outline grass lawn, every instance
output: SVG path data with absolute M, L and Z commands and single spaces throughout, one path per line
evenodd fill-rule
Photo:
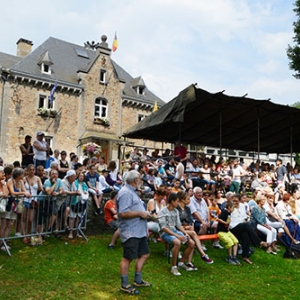
M 36 247 L 26 246 L 19 239 L 11 242 L 12 249 L 10 258 L 5 252 L 0 252 L 0 276 L 1 280 L 0 299 L 127 299 L 131 298 L 152 299 L 299 299 L 300 289 L 300 260 L 283 259 L 283 245 L 277 256 L 270 255 L 261 249 L 256 249 L 252 257 L 253 265 L 248 265 L 244 263 L 241 267 L 229 265 L 224 261 L 226 250 L 212 249 L 210 240 L 205 243 L 208 249 L 207 253 L 216 262 L 211 265 L 205 264 L 200 258 L 200 254 L 194 255 L 194 263 L 199 269 L 195 272 L 189 272 L 181 271 L 182 276 L 175 276 L 170 273 L 170 265 L 162 254 L 165 247 L 161 244 L 150 243 L 151 255 L 143 269 L 143 278 L 154 285 L 150 288 L 141 288 L 139 296 L 124 295 L 119 292 L 120 281 L 119 277 L 119 265 L 122 254 L 122 249 L 119 240 L 115 250 L 109 250 L 107 246 L 110 238 L 107 234 L 95 237 L 89 237 L 89 243 L 82 240 L 61 240 L 49 237 L 43 246 Z M 130 282 L 132 283 L 134 270 L 132 265 L 130 275 Z

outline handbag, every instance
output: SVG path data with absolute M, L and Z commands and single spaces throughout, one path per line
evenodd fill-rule
M 0 213 L 2 213 L 6 212 L 6 208 L 7 200 L 5 198 L 1 197 L 0 200 Z
M 271 216 L 267 216 L 268 220 L 271 222 L 279 222 L 277 219 Z

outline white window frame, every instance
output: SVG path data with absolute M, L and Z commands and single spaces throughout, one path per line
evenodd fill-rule
M 104 98 L 97 98 L 95 99 L 94 108 L 94 118 L 107 118 L 108 116 L 108 101 Z M 98 107 L 98 114 L 96 111 L 96 107 Z M 104 109 L 105 113 L 103 115 L 103 111 Z M 99 102 L 99 103 L 96 102 L 100 101 Z
M 99 76 L 99 82 L 102 83 L 106 83 L 107 81 L 107 70 L 103 69 L 100 69 Z
M 39 94 L 38 99 L 38 108 L 43 108 L 48 109 L 49 107 L 49 100 L 48 96 L 43 94 Z M 41 104 L 41 99 L 43 102 L 42 106 Z
M 47 65 L 43 63 L 41 65 L 41 72 L 45 74 L 51 74 L 51 69 L 50 65 Z M 45 70 L 45 67 L 49 68 L 47 69 L 49 70 Z

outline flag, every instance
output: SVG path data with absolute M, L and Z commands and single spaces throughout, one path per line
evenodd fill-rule
M 54 100 L 54 94 L 57 87 L 58 83 L 56 82 L 52 89 L 50 93 L 49 100 L 49 105 L 51 105 Z
M 158 110 L 158 105 L 156 100 L 153 108 L 153 112 L 154 112 Z
M 112 50 L 114 53 L 117 49 L 118 45 L 117 36 L 115 32 L 115 35 L 112 47 Z

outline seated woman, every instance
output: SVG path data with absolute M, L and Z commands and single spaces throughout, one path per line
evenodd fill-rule
M 251 224 L 254 229 L 256 229 L 265 235 L 266 235 L 266 239 L 268 244 L 267 253 L 275 255 L 277 254 L 278 248 L 276 247 L 277 233 L 276 229 L 267 224 L 266 212 L 263 206 L 266 202 L 266 198 L 265 197 L 261 195 L 255 199 L 257 204 L 257 205 L 253 207 L 251 212 L 250 219 Z
M 160 235 L 163 240 L 169 244 L 173 244 L 172 255 L 172 264 L 171 273 L 176 276 L 180 276 L 182 274 L 178 271 L 177 264 L 177 260 L 179 251 L 182 243 L 187 245 L 184 251 L 181 259 L 179 263 L 178 262 L 178 267 L 183 269 L 187 271 L 191 271 L 195 270 L 184 263 L 188 258 L 190 254 L 193 250 L 195 245 L 194 241 L 191 239 L 180 222 L 178 210 L 176 208 L 179 204 L 179 200 L 177 194 L 171 193 L 168 198 L 168 206 L 163 208 L 158 214 L 159 220 L 160 231 Z
M 201 256 L 202 260 L 208 264 L 212 264 L 214 262 L 209 257 L 203 250 L 201 243 L 194 229 L 192 217 L 190 209 L 187 205 L 190 203 L 190 197 L 184 192 L 182 191 L 177 193 L 178 198 L 179 200 L 179 204 L 177 208 L 182 226 L 184 227 L 185 231 L 195 243 L 196 247 L 199 252 Z M 192 263 L 193 251 L 189 254 L 187 266 L 191 267 L 196 270 L 197 269 Z
M 155 191 L 154 198 L 149 200 L 147 205 L 147 209 L 151 214 L 151 216 L 156 217 L 158 213 L 162 208 L 166 206 L 166 202 L 164 198 L 165 198 L 166 194 L 165 188 L 162 186 Z M 149 236 L 150 235 L 154 235 L 153 240 L 156 244 L 156 237 L 159 233 L 159 225 L 157 222 L 153 221 L 148 221 L 147 225 L 148 225 Z
M 297 240 L 298 242 L 300 239 L 300 233 L 299 220 L 297 216 L 292 213 L 292 210 L 290 204 L 288 203 L 291 196 L 288 192 L 282 195 L 282 200 L 279 201 L 276 207 L 276 211 L 278 216 L 285 221 L 285 223 L 291 233 L 293 233 L 293 239 Z M 293 243 L 289 236 L 284 236 L 284 241 L 287 246 L 289 246 Z
M 260 240 L 260 239 L 250 224 L 250 222 L 247 222 L 248 216 L 246 213 L 246 209 L 242 203 L 240 203 L 240 195 L 233 195 L 232 200 L 234 205 L 234 209 L 231 214 L 230 224 L 229 227 L 231 232 L 237 237 L 240 242 L 242 246 L 242 260 L 249 264 L 253 264 L 252 263 L 249 258 L 250 256 L 250 244 L 251 242 L 254 246 L 258 246 L 268 248 L 269 244 Z
M 270 226 L 276 229 L 278 237 L 282 237 L 282 234 L 285 233 L 291 239 L 292 243 L 298 244 L 299 242 L 293 238 L 291 234 L 284 221 L 277 215 L 276 210 L 273 203 L 275 198 L 274 194 L 267 193 L 266 198 L 267 200 L 264 205 L 265 212 L 266 210 L 267 224 Z

